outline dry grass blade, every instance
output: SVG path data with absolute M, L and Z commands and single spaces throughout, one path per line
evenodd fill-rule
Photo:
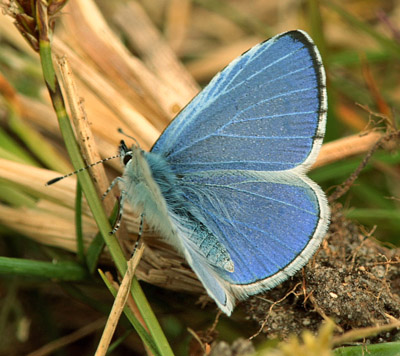
M 347 332 L 342 335 L 333 338 L 333 344 L 337 346 L 340 345 L 357 340 L 377 335 L 381 333 L 395 329 L 400 327 L 400 321 L 393 321 L 392 323 L 385 325 L 370 327 L 359 329 L 355 329 Z
M 323 145 L 321 149 L 320 153 L 317 159 L 312 168 L 315 168 L 326 165 L 330 163 L 345 159 L 349 157 L 357 155 L 362 154 L 369 151 L 383 135 L 382 133 L 378 132 L 371 131 L 364 135 L 355 135 L 347 137 L 334 141 L 328 143 Z
M 81 152 L 84 157 L 87 164 L 100 161 L 101 158 L 96 145 L 93 134 L 90 128 L 85 110 L 83 104 L 76 91 L 76 87 L 69 63 L 65 57 L 57 60 L 58 67 L 56 67 L 60 72 L 62 87 L 65 91 L 65 96 L 67 99 L 71 113 L 71 117 L 74 125 L 78 143 L 79 143 Z M 96 165 L 89 170 L 96 187 L 98 195 L 101 197 L 108 187 L 109 183 L 105 173 L 105 169 L 103 165 Z M 106 199 L 104 203 L 107 215 L 111 213 L 113 206 L 111 199 Z
M 135 274 L 136 269 L 138 265 L 143 254 L 146 245 L 142 243 L 136 251 L 133 257 L 128 261 L 127 266 L 127 270 L 124 276 L 121 284 L 118 289 L 118 292 L 116 296 L 105 327 L 103 332 L 102 337 L 99 343 L 96 351 L 95 356 L 103 356 L 107 353 L 111 340 L 113 336 L 119 320 L 125 306 L 130 295 L 130 291 L 132 280 Z

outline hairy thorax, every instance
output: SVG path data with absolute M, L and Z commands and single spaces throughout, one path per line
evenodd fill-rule
M 233 264 L 227 251 L 220 243 L 216 237 L 205 225 L 201 220 L 197 208 L 186 199 L 184 192 L 181 188 L 182 182 L 177 183 L 180 178 L 174 174 L 165 158 L 157 154 L 145 152 L 138 148 L 132 147 L 132 157 L 126 164 L 124 174 L 119 184 L 122 194 L 126 195 L 128 202 L 135 211 L 142 213 L 147 224 L 161 235 L 181 252 L 185 251 L 184 244 L 192 244 L 212 265 L 233 272 Z

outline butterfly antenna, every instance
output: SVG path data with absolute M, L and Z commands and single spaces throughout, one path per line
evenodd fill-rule
M 57 177 L 48 181 L 45 185 L 46 186 L 52 185 L 53 184 L 63 179 L 71 176 L 81 172 L 90 168 L 98 164 L 100 164 L 110 160 L 113 159 L 120 157 L 120 153 L 116 155 L 112 156 L 98 161 L 88 165 L 73 172 L 67 174 L 63 176 Z
M 122 130 L 122 128 L 118 128 L 118 132 L 133 140 L 136 144 L 139 149 L 141 149 L 140 145 L 136 138 L 133 138 L 135 137 L 129 135 Z

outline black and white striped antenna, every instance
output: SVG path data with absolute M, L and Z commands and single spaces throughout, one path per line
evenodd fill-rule
M 48 181 L 45 185 L 48 186 L 53 184 L 65 178 L 67 178 L 90 168 L 98 164 L 100 164 L 110 160 L 113 159 L 121 157 L 121 153 L 116 155 L 112 156 L 98 161 L 88 165 L 73 172 L 67 174 L 63 176 L 57 177 Z M 118 132 L 128 137 L 135 141 L 137 147 L 141 149 L 139 143 L 136 138 L 127 134 L 120 128 L 118 128 Z
M 120 153 L 116 155 L 112 156 L 98 161 L 88 165 L 73 172 L 67 174 L 63 176 L 57 177 L 48 181 L 45 185 L 48 186 L 53 184 L 65 178 L 67 178 L 71 176 L 81 172 L 90 168 L 98 164 L 100 164 L 113 159 L 120 157 Z

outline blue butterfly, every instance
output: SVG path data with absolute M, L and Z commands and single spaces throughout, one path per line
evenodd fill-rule
M 187 105 L 165 130 L 149 153 L 135 146 L 129 149 L 122 140 L 120 147 L 121 160 L 125 167 L 123 176 L 116 179 L 109 188 L 118 183 L 121 190 L 121 214 L 125 200 L 137 211 L 142 212 L 143 219 L 182 254 L 221 310 L 230 315 L 237 300 L 272 288 L 285 280 L 305 265 L 319 246 L 328 228 L 330 214 L 326 198 L 320 187 L 305 175 L 317 157 L 325 132 L 327 101 L 325 75 L 319 52 L 308 35 L 301 31 L 291 31 L 276 36 L 250 49 L 231 63 L 210 82 L 208 86 Z

